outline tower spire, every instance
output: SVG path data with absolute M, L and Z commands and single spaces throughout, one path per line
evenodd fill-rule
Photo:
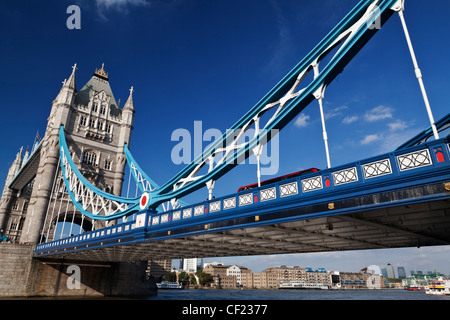
M 74 90 L 76 90 L 75 73 L 75 72 L 77 69 L 77 64 L 75 63 L 72 67 L 72 72 L 68 80 L 64 82 L 63 86 L 69 87 L 70 88 Z
M 133 86 L 129 89 L 130 93 L 130 94 L 125 104 L 123 109 L 126 110 L 130 110 L 134 112 L 134 108 L 133 97 L 132 97 L 134 90 Z
M 77 69 L 77 64 L 75 63 L 72 67 L 72 72 L 68 79 L 64 79 L 62 87 L 55 101 L 59 103 L 71 104 L 72 101 L 75 93 L 76 93 L 76 89 L 75 72 Z

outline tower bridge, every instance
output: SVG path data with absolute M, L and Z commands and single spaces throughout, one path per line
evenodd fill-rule
M 162 212 L 152 210 L 140 211 L 133 220 L 105 228 L 37 245 L 34 257 L 44 258 L 77 259 L 99 261 L 126 261 L 198 257 L 255 255 L 314 252 L 445 245 L 450 243 L 450 211 L 448 206 L 450 197 L 450 168 L 449 139 L 445 138 L 334 168 L 327 169 L 253 189 Z
M 80 91 L 76 90 L 75 78 L 76 64 L 53 104 L 45 136 L 25 165 L 18 156 L 10 170 L 0 205 L 0 226 L 13 216 L 12 203 L 23 198 L 29 205 L 19 234 L 14 235 L 22 242 L 33 245 L 32 259 L 49 265 L 72 261 L 117 265 L 156 259 L 237 256 L 448 245 L 450 240 L 450 137 L 440 137 L 450 126 L 450 114 L 435 123 L 405 20 L 403 0 L 362 0 L 319 44 L 220 138 L 213 142 L 191 163 L 162 185 L 156 184 L 142 169 L 128 148 L 134 118 L 133 87 L 123 109 L 115 100 L 103 65 Z M 322 105 L 327 87 L 381 27 L 395 13 L 399 14 L 430 123 L 429 127 L 391 152 L 333 167 L 328 150 L 328 139 Z M 267 184 L 261 184 L 260 159 L 265 145 L 303 110 L 316 100 L 320 110 L 327 167 L 321 170 Z M 257 186 L 237 193 L 212 198 L 214 183 L 251 154 L 257 159 Z M 136 197 L 121 196 L 126 165 L 140 192 Z M 182 198 L 202 188 L 208 189 L 209 199 L 200 203 L 186 204 Z M 60 223 L 70 224 L 70 237 L 56 226 Z M 21 189 L 35 181 L 30 194 L 22 194 Z M 247 132 L 255 133 L 247 142 L 242 139 Z M 314 74 L 313 80 L 306 82 L 308 73 Z M 74 223 L 80 226 L 78 233 L 72 229 Z M 114 272 L 104 281 L 112 281 Z

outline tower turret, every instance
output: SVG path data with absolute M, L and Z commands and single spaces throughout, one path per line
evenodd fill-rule
M 60 178 L 59 155 L 59 129 L 63 124 L 69 150 L 75 163 L 82 175 L 98 188 L 112 194 L 120 195 L 124 176 L 125 156 L 123 148 L 125 143 L 129 143 L 134 118 L 133 89 L 130 90 L 130 95 L 123 109 L 119 108 L 109 82 L 109 77 L 104 64 L 96 70 L 90 79 L 77 91 L 75 78 L 76 64 L 72 68 L 72 72 L 68 80 L 64 81 L 61 90 L 53 102 L 46 132 L 41 144 L 40 158 L 30 199 L 22 233 L 20 239 L 21 243 L 36 243 L 42 239 L 53 238 L 55 233 L 50 232 L 46 233 L 42 231 L 55 228 L 57 221 L 45 217 L 50 208 L 54 209 L 57 202 L 67 205 L 66 210 L 68 216 L 72 215 L 72 221 L 80 221 L 82 230 L 90 230 L 93 226 L 93 222 L 83 218 L 80 213 L 75 210 L 68 200 L 61 201 L 51 196 Z M 103 221 L 96 221 L 95 228 L 103 226 Z M 67 192 L 62 194 L 56 193 L 57 196 L 67 197 Z
M 122 123 L 129 126 L 132 126 L 135 111 L 134 107 L 133 98 L 133 94 L 134 90 L 133 86 L 129 89 L 130 93 L 129 96 L 126 102 L 122 111 Z
M 133 122 L 135 111 L 134 107 L 133 96 L 134 89 L 132 86 L 129 90 L 130 92 L 129 96 L 121 112 L 121 122 L 120 127 L 118 148 L 118 152 L 116 156 L 116 160 L 117 164 L 115 182 L 114 186 L 114 190 L 121 190 L 123 181 L 123 177 L 125 168 L 125 163 L 126 162 L 122 161 L 125 157 L 123 150 L 125 144 L 130 145 L 131 132 L 133 129 Z
M 16 155 L 16 157 L 11 166 L 8 173 L 2 195 L 0 201 L 0 229 L 4 231 L 4 225 L 7 219 L 7 217 L 12 201 L 11 201 L 15 193 L 17 192 L 7 187 L 14 177 L 16 173 L 20 168 L 22 163 L 22 147 Z
M 63 85 L 61 89 L 54 102 L 54 103 L 59 104 L 64 104 L 71 105 L 74 101 L 77 90 L 76 89 L 75 72 L 77 69 L 77 64 L 74 64 L 72 72 L 67 81 L 66 78 L 63 82 Z

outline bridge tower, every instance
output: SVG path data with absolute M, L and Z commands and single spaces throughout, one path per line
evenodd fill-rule
M 22 225 L 23 219 L 22 215 L 17 213 L 19 210 L 18 194 L 17 190 L 12 189 L 8 187 L 9 183 L 13 180 L 16 172 L 21 168 L 22 160 L 22 148 L 16 155 L 16 157 L 8 171 L 7 177 L 0 201 L 0 229 L 3 237 L 5 230 L 5 225 L 7 221 L 9 229 L 8 235 L 9 237 L 13 236 L 13 241 L 16 236 L 12 234 L 15 230 L 20 229 Z M 19 221 L 19 226 L 16 225 Z
M 124 143 L 129 144 L 134 118 L 133 88 L 123 108 L 116 100 L 110 87 L 108 74 L 103 66 L 95 71 L 90 80 L 78 92 L 75 77 L 77 68 L 75 64 L 69 78 L 64 81 L 59 93 L 53 101 L 44 136 L 28 159 L 20 159 L 19 154 L 10 169 L 2 197 L 0 208 L 0 225 L 7 236 L 12 235 L 12 228 L 20 229 L 20 235 L 12 240 L 33 244 L 38 243 L 42 238 L 53 237 L 53 231 L 43 235 L 42 230 L 49 230 L 56 227 L 57 222 L 62 222 L 61 218 L 55 215 L 52 219 L 46 219 L 47 212 L 51 210 L 65 212 L 65 219 L 83 224 L 84 230 L 91 230 L 92 222 L 85 219 L 70 205 L 60 177 L 59 152 L 59 140 L 58 136 L 60 125 L 64 126 L 71 155 L 79 169 L 87 179 L 97 187 L 109 193 L 120 195 L 122 187 L 126 161 L 123 149 Z M 20 227 L 11 222 L 15 202 L 21 204 L 21 209 L 25 206 Z

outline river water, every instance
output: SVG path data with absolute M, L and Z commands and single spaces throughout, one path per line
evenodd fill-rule
M 450 296 L 440 296 L 428 295 L 424 292 L 388 289 L 368 290 L 200 290 L 180 290 L 160 289 L 157 296 L 149 297 L 146 300 L 445 300 L 450 301 Z
M 450 302 L 450 296 L 440 296 L 428 295 L 424 292 L 415 292 L 403 290 L 386 289 L 372 290 L 174 290 L 164 289 L 159 291 L 157 296 L 149 297 L 143 302 L 148 303 L 154 308 L 165 310 L 166 319 L 245 319 L 272 320 L 312 318 L 325 319 L 331 319 L 344 316 L 346 320 L 354 318 L 359 320 L 366 318 L 374 319 L 379 318 L 398 319 L 415 318 L 429 310 L 439 310 Z M 435 305 L 430 308 L 431 303 Z
M 212 290 L 192 289 L 178 290 L 160 289 L 157 295 L 144 298 L 118 298 L 68 299 L 61 298 L 40 300 L 31 299 L 27 302 L 33 302 L 29 306 L 23 305 L 23 301 L 5 301 L 4 309 L 12 309 L 27 308 L 31 310 L 51 310 L 59 308 L 65 312 L 63 317 L 70 316 L 77 320 L 85 314 L 89 314 L 89 319 L 119 319 L 123 317 L 134 318 L 140 317 L 153 318 L 158 317 L 171 320 L 200 319 L 243 319 L 274 320 L 291 319 L 294 315 L 296 320 L 304 318 L 332 319 L 345 316 L 345 320 L 354 319 L 363 320 L 368 318 L 373 319 L 414 319 L 433 309 L 433 316 L 442 317 L 450 300 L 450 296 L 438 296 L 428 295 L 424 292 L 414 292 L 403 290 L 291 290 Z M 11 302 L 21 302 L 15 305 Z

